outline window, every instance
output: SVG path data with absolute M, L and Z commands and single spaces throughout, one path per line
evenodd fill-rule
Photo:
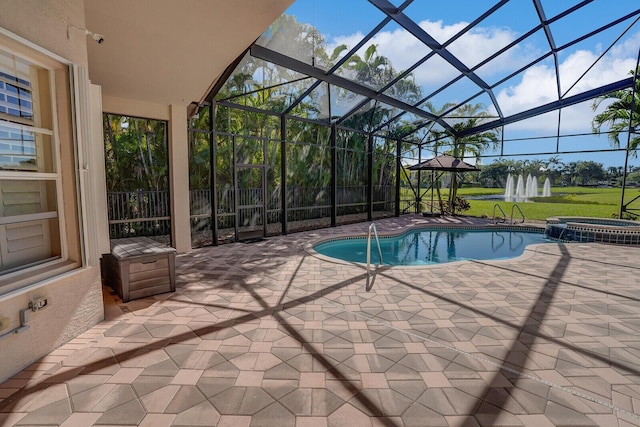
M 64 240 L 61 233 L 62 211 L 61 183 L 59 151 L 55 113 L 54 72 L 0 48 L 0 280 L 14 273 L 45 265 L 50 261 L 65 259 Z

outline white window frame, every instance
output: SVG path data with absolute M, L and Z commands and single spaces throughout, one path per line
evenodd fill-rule
M 55 182 L 56 211 L 25 215 L 22 219 L 46 219 L 58 217 L 57 235 L 60 245 L 60 255 L 37 262 L 16 267 L 0 274 L 0 301 L 45 285 L 74 269 L 87 265 L 84 232 L 86 228 L 86 210 L 78 211 L 79 217 L 80 250 L 83 256 L 76 260 L 69 260 L 69 254 L 67 222 L 64 210 L 65 201 L 62 179 L 61 143 L 59 131 L 59 118 L 57 112 L 57 96 L 56 89 L 62 86 L 56 86 L 56 70 L 65 67 L 72 87 L 67 87 L 67 95 L 70 100 L 69 110 L 72 115 L 70 119 L 70 139 L 69 144 L 73 146 L 72 155 L 75 168 L 73 172 L 67 171 L 69 175 L 74 174 L 77 194 L 68 194 L 66 198 L 78 200 L 78 205 L 86 205 L 82 196 L 84 187 L 79 181 L 78 171 L 79 130 L 83 127 L 77 123 L 77 117 L 82 109 L 78 104 L 77 76 L 78 68 L 68 61 L 0 27 L 0 49 L 46 71 L 48 75 L 49 91 L 49 104 L 51 119 L 51 129 L 38 127 L 31 120 L 2 114 L 1 119 L 4 126 L 15 127 L 49 136 L 54 167 L 54 172 L 28 172 L 0 171 L 0 179 L 21 180 L 42 180 Z M 15 223 L 10 217 L 0 218 L 0 224 Z M 13 42 L 18 42 L 18 49 L 12 49 Z M 6 45 L 2 36 L 8 37 Z M 7 117 L 12 121 L 6 122 Z

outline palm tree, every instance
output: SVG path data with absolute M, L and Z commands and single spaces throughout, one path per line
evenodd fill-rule
M 475 104 L 465 104 L 457 108 L 444 118 L 450 122 L 455 121 L 451 126 L 453 130 L 447 129 L 433 132 L 436 148 L 446 144 L 453 148 L 444 152 L 445 153 L 462 160 L 471 156 L 477 160 L 487 148 L 491 147 L 495 148 L 499 141 L 500 129 L 495 129 L 484 132 L 461 137 L 457 136 L 463 132 L 478 126 L 491 117 L 485 106 L 480 103 Z M 454 173 L 452 177 L 449 194 L 449 205 L 452 209 L 452 213 L 455 213 L 455 203 L 457 195 L 457 189 L 456 174 Z M 447 104 L 433 113 L 439 115 L 453 106 L 451 104 Z
M 374 144 L 373 167 L 374 176 L 370 177 L 379 191 L 389 184 L 395 176 L 395 155 L 396 143 L 400 143 L 394 136 L 399 138 L 407 132 L 408 124 L 401 120 L 391 120 L 398 112 L 386 105 L 370 100 L 362 108 L 344 121 L 344 126 L 369 132 L 379 128 L 390 137 Z M 375 44 L 371 44 L 362 53 L 351 56 L 343 66 L 343 71 L 349 78 L 375 89 L 380 90 L 403 73 L 394 68 L 390 59 L 380 54 Z M 346 177 L 353 185 L 363 185 L 366 181 L 367 148 L 368 138 L 360 134 L 355 134 L 349 138 L 349 160 L 341 171 L 340 175 Z M 421 88 L 417 85 L 413 74 L 408 74 L 386 90 L 385 94 L 413 103 L 418 101 L 421 97 Z
M 393 78 L 395 72 L 389 60 L 385 57 L 378 54 L 377 45 L 371 44 L 365 51 L 362 59 L 358 54 L 354 55 L 346 65 L 350 69 L 354 71 L 356 80 L 377 89 L 381 87 Z
M 351 77 L 356 81 L 373 88 L 379 90 L 401 74 L 403 72 L 398 72 L 387 57 L 380 55 L 375 44 L 371 44 L 365 51 L 362 57 L 356 54 L 349 59 L 345 64 L 345 68 L 355 74 Z M 412 72 L 397 82 L 385 92 L 386 94 L 402 100 L 409 103 L 417 102 L 421 97 L 421 88 L 415 83 L 415 77 Z
M 453 133 L 447 130 L 443 131 L 453 143 L 452 155 L 462 160 L 471 156 L 478 159 L 486 149 L 491 147 L 495 148 L 499 140 L 500 130 L 496 129 L 463 137 L 458 137 L 459 134 L 475 127 L 481 124 L 491 116 L 483 104 L 466 104 L 461 106 L 446 117 L 457 121 L 452 125 Z
M 612 101 L 603 111 L 595 116 L 592 120 L 592 129 L 594 133 L 599 134 L 603 125 L 610 125 L 608 132 L 608 138 L 612 146 L 616 148 L 620 148 L 620 142 L 619 138 L 620 134 L 629 131 L 629 124 L 633 128 L 640 126 L 640 80 L 636 77 L 635 82 L 636 87 L 635 90 L 634 99 L 632 99 L 633 88 L 629 88 L 615 91 L 601 96 L 594 99 L 592 106 L 593 111 L 597 110 L 602 103 Z M 633 157 L 637 155 L 636 151 L 640 143 L 640 136 L 634 133 L 629 142 L 629 149 Z M 632 69 L 629 73 L 631 75 L 636 75 L 640 74 L 640 69 L 639 67 L 636 74 Z M 633 111 L 631 115 L 630 121 L 630 111 Z

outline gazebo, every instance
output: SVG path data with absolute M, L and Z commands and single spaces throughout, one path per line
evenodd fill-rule
M 460 159 L 449 155 L 440 155 L 407 168 L 412 171 L 428 170 L 432 171 L 430 188 L 426 190 L 431 189 L 432 198 L 430 206 L 430 212 L 424 212 L 423 215 L 428 216 L 433 216 L 433 189 L 434 185 L 445 172 L 452 172 L 452 188 L 456 183 L 455 177 L 458 172 L 468 172 L 479 171 L 480 169 L 474 165 L 467 163 Z M 436 190 L 438 194 L 438 200 L 440 208 L 440 214 L 444 213 L 446 210 L 441 197 L 439 186 L 436 185 Z M 450 207 L 452 213 L 456 213 L 453 204 Z M 439 172 L 437 177 L 434 176 L 436 172 Z M 419 195 L 419 187 L 418 192 Z

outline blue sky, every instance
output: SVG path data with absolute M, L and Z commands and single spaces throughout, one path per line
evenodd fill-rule
M 640 47 L 640 23 L 632 24 L 637 17 L 633 17 L 604 32 L 559 52 L 558 56 L 562 93 L 568 91 L 569 96 L 600 85 L 623 79 L 635 65 Z M 311 24 L 322 32 L 329 47 L 344 43 L 351 47 L 379 23 L 385 16 L 366 0 L 297 0 L 286 13 L 296 16 L 298 21 Z M 471 68 L 539 23 L 531 0 L 513 0 L 447 48 Z M 554 60 L 550 58 L 494 88 L 501 109 L 506 116 L 558 99 Z M 404 12 L 437 40 L 442 43 L 497 2 L 483 0 L 466 0 L 448 1 L 415 0 Z M 639 8 L 637 0 L 596 0 L 578 11 L 550 25 L 556 43 L 559 47 Z M 557 112 L 512 125 L 505 129 L 505 139 L 540 137 L 539 140 L 506 143 L 504 152 L 511 154 L 555 151 L 557 140 L 548 137 L 557 134 Z M 550 50 L 544 32 L 539 31 L 485 66 L 478 68 L 476 73 L 491 85 L 533 59 Z M 397 70 L 403 70 L 426 53 L 424 46 L 393 22 L 381 31 L 373 40 L 380 54 L 389 58 Z M 424 94 L 430 93 L 460 73 L 444 62 L 433 60 L 413 73 Z M 593 113 L 589 102 L 562 110 L 561 134 L 590 133 Z M 580 147 L 592 150 L 611 148 L 606 136 L 590 136 L 586 137 L 561 138 L 560 151 L 573 151 Z M 476 90 L 462 80 L 431 100 L 437 105 L 452 101 L 462 101 Z M 560 155 L 562 161 L 591 160 L 610 166 L 623 165 L 624 153 Z M 578 1 L 541 0 L 548 20 Z M 487 105 L 489 110 L 495 112 L 488 95 L 472 100 Z M 544 159 L 549 155 L 533 155 L 525 158 Z M 391 0 L 397 6 L 402 0 Z M 483 163 L 490 163 L 493 159 L 484 159 Z

